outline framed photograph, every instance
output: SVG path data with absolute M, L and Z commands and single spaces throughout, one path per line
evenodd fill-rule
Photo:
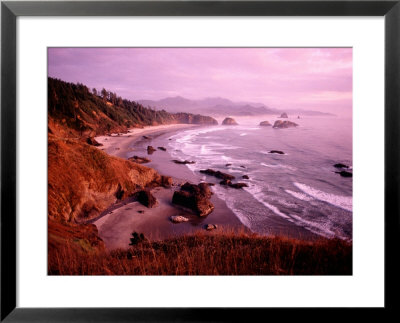
M 247 317 L 282 310 L 311 315 L 303 309 L 324 309 L 339 318 L 338 308 L 376 309 L 371 315 L 387 315 L 396 308 L 395 290 L 400 286 L 395 267 L 399 232 L 398 182 L 399 172 L 399 111 L 400 4 L 396 1 L 141 1 L 45 2 L 3 1 L 1 7 L 1 139 L 1 320 L 6 322 L 29 321 L 79 322 L 90 321 L 241 321 Z

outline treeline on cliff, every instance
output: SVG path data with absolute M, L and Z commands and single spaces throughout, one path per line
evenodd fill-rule
M 126 131 L 128 128 L 155 125 L 180 123 L 207 124 L 217 124 L 217 121 L 211 117 L 184 113 L 171 114 L 163 110 L 156 110 L 145 107 L 137 102 L 124 99 L 112 92 L 105 89 L 99 91 L 96 89 L 90 89 L 86 86 L 80 83 L 76 84 L 48 77 L 48 102 L 49 132 L 54 131 L 52 124 L 58 124 L 70 131 L 63 135 L 82 136 L 91 136 L 114 132 Z

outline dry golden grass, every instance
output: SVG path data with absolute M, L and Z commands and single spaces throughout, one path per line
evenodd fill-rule
M 103 251 L 88 253 L 79 252 L 69 244 L 49 254 L 48 271 L 49 275 L 352 275 L 352 244 L 338 239 L 321 239 L 313 241 L 298 240 L 282 237 L 266 237 L 241 233 L 226 232 L 218 233 L 199 232 L 193 234 L 157 242 L 145 241 L 126 250 Z

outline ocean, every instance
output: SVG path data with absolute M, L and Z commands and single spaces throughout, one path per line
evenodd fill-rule
M 186 165 L 199 180 L 216 183 L 220 181 L 198 171 L 209 168 L 234 175 L 236 179 L 232 182 L 244 182 L 249 186 L 242 189 L 235 189 L 217 184 L 211 188 L 217 196 L 222 199 L 244 225 L 254 232 L 261 234 L 284 234 L 288 232 L 287 228 L 294 228 L 324 237 L 335 237 L 352 240 L 352 178 L 340 176 L 333 164 L 342 163 L 352 167 L 352 119 L 336 117 L 307 117 L 283 119 L 299 123 L 297 128 L 279 129 L 259 126 L 260 121 L 267 120 L 271 123 L 279 119 L 275 116 L 264 117 L 234 117 L 240 125 L 232 126 L 223 126 L 219 120 L 220 125 L 182 131 L 168 137 L 168 150 L 173 158 L 193 161 L 197 163 Z M 282 155 L 269 152 L 272 150 L 284 151 Z M 242 175 L 247 175 L 250 179 L 243 179 Z

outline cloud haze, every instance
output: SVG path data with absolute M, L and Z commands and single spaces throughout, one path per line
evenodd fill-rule
M 103 87 L 131 100 L 149 99 L 156 100 L 171 96 L 181 96 L 191 99 L 200 99 L 208 97 L 222 97 L 237 101 L 260 102 L 277 109 L 305 109 L 351 115 L 352 107 L 352 48 L 347 48 L 48 48 L 48 72 L 49 76 L 76 83 L 80 82 L 91 88 L 103 89 Z

